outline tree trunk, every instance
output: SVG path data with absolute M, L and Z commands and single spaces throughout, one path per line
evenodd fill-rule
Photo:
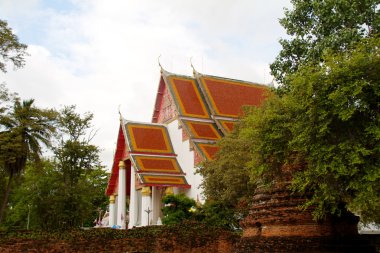
M 13 172 L 11 169 L 11 172 L 9 176 L 7 187 L 6 194 L 5 192 L 4 198 L 0 211 L 0 224 L 1 224 L 5 210 L 6 206 L 7 205 L 10 192 L 11 187 L 11 183 L 13 179 Z

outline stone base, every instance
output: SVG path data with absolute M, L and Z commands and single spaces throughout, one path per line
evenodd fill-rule
M 313 220 L 312 213 L 313 209 L 302 210 L 298 207 L 305 202 L 305 197 L 293 193 L 287 189 L 288 183 L 282 184 L 278 184 L 270 190 L 262 188 L 258 189 L 253 197 L 253 203 L 251 207 L 249 215 L 241 223 L 243 230 L 243 237 L 252 237 L 256 236 L 267 237 L 292 237 L 297 236 L 302 237 L 357 236 L 358 232 L 357 226 L 359 218 L 348 211 L 342 213 L 340 217 L 332 216 L 327 216 L 326 219 L 320 222 Z
M 277 184 L 270 190 L 263 188 L 259 188 L 253 197 L 253 203 L 250 209 L 250 213 L 241 223 L 243 230 L 243 235 L 240 241 L 236 246 L 234 253 L 265 252 L 376 252 L 376 248 L 367 237 L 358 234 L 357 224 L 360 218 L 347 211 L 342 213 L 340 217 L 330 215 L 324 220 L 320 222 L 313 220 L 311 208 L 307 210 L 302 210 L 298 207 L 306 201 L 305 197 L 295 194 L 288 190 L 289 183 Z

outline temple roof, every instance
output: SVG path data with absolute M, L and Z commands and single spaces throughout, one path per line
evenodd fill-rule
M 187 182 L 182 169 L 177 160 L 169 135 L 168 131 L 165 125 L 152 123 L 125 122 L 124 126 L 127 146 L 130 159 L 140 180 L 143 185 L 150 186 L 154 185 L 165 186 L 190 187 L 190 186 Z
M 252 105 L 259 106 L 265 98 L 265 94 L 268 89 L 266 86 L 256 84 L 243 81 L 229 79 L 205 75 L 197 73 L 196 76 L 201 89 L 205 97 L 207 103 L 214 117 L 215 116 L 230 118 L 237 118 L 242 115 L 242 106 Z
M 130 122 L 125 123 L 125 130 L 130 154 L 140 153 L 143 154 L 173 155 L 175 155 L 174 152 L 169 135 L 167 131 L 166 126 L 158 124 L 144 123 Z
M 235 123 L 243 113 L 242 106 L 260 105 L 265 98 L 269 90 L 268 86 L 249 82 L 225 78 L 201 74 L 194 70 L 194 77 L 174 74 L 162 69 L 152 120 L 153 123 L 126 122 L 122 121 L 118 137 L 117 148 L 107 190 L 107 195 L 113 194 L 117 186 L 118 170 L 118 161 L 128 159 L 134 167 L 138 177 L 143 185 L 175 186 L 184 187 L 189 187 L 181 167 L 177 160 L 166 125 L 156 122 L 167 123 L 174 119 L 178 120 L 185 133 L 190 139 L 190 146 L 205 160 L 213 159 L 218 150 L 217 143 L 223 136 L 232 132 Z
M 159 88 L 159 92 L 164 90 L 164 83 L 169 91 L 176 105 L 177 111 L 177 117 L 190 138 L 191 143 L 204 159 L 211 159 L 216 152 L 217 148 L 215 144 L 219 140 L 225 135 L 232 132 L 235 123 L 243 113 L 242 108 L 244 106 L 260 105 L 265 98 L 268 91 L 268 87 L 264 85 L 202 74 L 194 71 L 194 77 L 179 75 L 162 70 Z M 154 123 L 157 118 L 156 114 L 158 101 L 162 98 L 158 96 L 156 102 L 156 109 L 153 118 Z

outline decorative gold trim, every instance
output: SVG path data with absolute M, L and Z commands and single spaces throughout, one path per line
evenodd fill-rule
M 113 195 L 111 195 L 109 199 L 110 203 L 110 204 L 114 204 L 115 202 L 115 196 Z
M 119 163 L 119 169 L 126 169 L 124 168 L 126 167 L 124 162 L 122 159 Z
M 173 187 L 167 187 L 165 191 L 165 195 L 173 195 L 174 193 Z
M 150 187 L 143 187 L 141 191 L 142 196 L 150 196 L 151 192 L 151 191 Z

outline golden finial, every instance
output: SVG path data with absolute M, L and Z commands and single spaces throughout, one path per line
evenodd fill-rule
M 163 68 L 160 62 L 161 53 L 158 58 L 158 64 L 161 70 L 161 74 L 163 72 Z
M 197 72 L 195 69 L 194 64 L 193 66 L 192 59 L 194 57 L 190 57 L 190 63 L 191 67 L 193 70 L 193 74 L 194 76 Z
M 121 106 L 120 103 L 118 107 L 119 119 L 121 123 L 123 120 L 123 119 L 121 112 L 121 108 L 120 110 Z

